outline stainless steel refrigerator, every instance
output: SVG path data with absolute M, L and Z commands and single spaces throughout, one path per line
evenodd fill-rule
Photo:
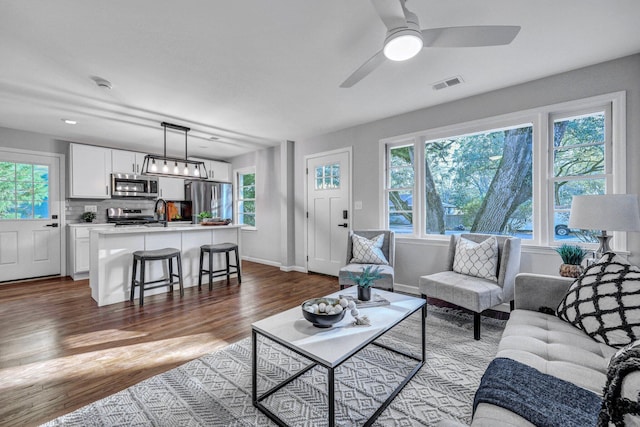
M 185 184 L 185 197 L 192 202 L 192 223 L 199 223 L 199 214 L 202 212 L 211 212 L 212 218 L 227 219 L 233 221 L 233 195 L 232 184 L 204 181 L 187 181 Z

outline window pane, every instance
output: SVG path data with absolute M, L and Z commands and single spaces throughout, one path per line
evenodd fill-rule
M 49 187 L 48 183 L 49 171 L 49 166 L 6 162 L 0 162 L 0 208 L 0 219 L 22 219 L 49 218 Z
M 31 164 L 16 164 L 16 180 L 19 181 L 32 181 L 33 179 L 33 168 Z
M 15 179 L 15 163 L 9 162 L 0 162 L 0 180 L 9 180 L 14 181 Z
M 554 159 L 554 169 L 556 177 L 603 174 L 605 161 L 604 150 L 605 152 L 604 144 L 594 146 L 589 146 L 575 147 L 564 149 L 556 149 Z
M 389 194 L 388 208 L 389 212 L 389 225 L 390 229 L 398 233 L 409 234 L 413 233 L 413 195 L 412 191 L 390 191 Z
M 240 197 L 247 199 L 254 199 L 255 197 L 255 187 L 253 186 L 249 186 L 247 187 L 243 187 L 241 191 L 242 191 L 242 196 Z
M 605 194 L 605 179 L 586 179 L 584 180 L 575 180 L 555 182 L 554 185 L 554 191 L 555 209 L 570 209 L 572 197 L 576 195 L 594 195 Z
M 430 141 L 425 142 L 425 231 L 435 234 L 451 234 L 466 231 L 485 233 L 514 235 L 526 239 L 532 238 L 532 125 Z

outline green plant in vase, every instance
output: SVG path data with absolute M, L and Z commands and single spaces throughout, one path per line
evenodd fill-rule
M 96 217 L 96 213 L 92 212 L 85 212 L 81 215 L 81 219 L 85 222 L 93 222 L 93 221 Z
M 369 301 L 371 298 L 371 288 L 374 282 L 379 279 L 383 277 L 380 271 L 381 271 L 379 267 L 375 267 L 371 265 L 367 265 L 360 274 L 355 274 L 349 271 L 349 279 L 353 281 L 357 286 L 358 296 L 358 300 L 363 301 Z
M 212 214 L 208 211 L 203 211 L 199 213 L 198 216 L 200 222 L 206 222 L 206 220 L 212 218 Z
M 560 267 L 560 275 L 563 277 L 567 277 L 578 278 L 583 271 L 582 262 L 588 253 L 587 250 L 576 245 L 564 244 L 557 248 L 556 251 L 560 256 L 563 262 L 563 263 Z

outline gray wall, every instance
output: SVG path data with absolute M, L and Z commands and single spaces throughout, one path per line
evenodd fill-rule
M 362 201 L 364 209 L 353 211 L 352 228 L 378 228 L 380 223 L 379 210 L 382 195 L 379 191 L 379 140 L 385 138 L 519 111 L 624 90 L 627 94 L 627 192 L 640 193 L 640 171 L 636 166 L 640 160 L 640 54 L 616 60 L 437 106 L 407 113 L 301 141 L 297 141 L 295 155 L 295 198 L 296 208 L 295 229 L 296 264 L 304 267 L 306 252 L 304 246 L 304 156 L 349 146 L 353 146 L 353 200 Z M 444 263 L 444 242 L 414 239 L 410 240 L 401 239 L 396 242 L 396 282 L 416 287 L 419 276 L 438 271 Z M 557 274 L 561 259 L 550 248 L 528 248 L 523 251 L 522 271 Z M 640 233 L 629 233 L 630 261 L 640 265 Z
M 0 127 L 0 146 L 3 147 L 52 153 L 67 154 L 69 143 L 48 135 L 5 128 Z
M 280 266 L 281 262 L 281 229 L 280 214 L 281 210 L 280 175 L 280 147 L 273 147 L 233 158 L 232 165 L 234 172 L 234 185 L 235 183 L 235 170 L 249 167 L 255 167 L 256 173 L 256 230 L 242 230 L 241 235 L 241 242 L 243 258 Z

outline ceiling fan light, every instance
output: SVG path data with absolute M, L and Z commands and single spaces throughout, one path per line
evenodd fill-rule
M 393 61 L 404 61 L 413 57 L 419 53 L 423 47 L 423 40 L 420 32 L 412 29 L 403 29 L 387 37 L 384 47 L 383 52 L 386 58 Z

